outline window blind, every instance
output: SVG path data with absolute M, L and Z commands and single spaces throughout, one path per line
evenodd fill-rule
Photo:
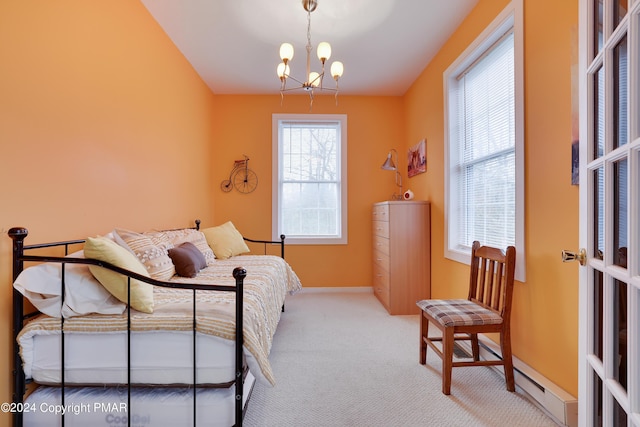
M 458 220 L 457 245 L 469 248 L 474 240 L 479 240 L 484 244 L 501 247 L 515 244 L 516 225 L 515 220 L 516 199 L 515 142 L 515 85 L 514 62 L 514 36 L 511 30 L 495 43 L 469 67 L 457 76 L 456 96 L 457 100 L 458 144 L 457 165 L 454 165 L 458 195 L 457 214 Z

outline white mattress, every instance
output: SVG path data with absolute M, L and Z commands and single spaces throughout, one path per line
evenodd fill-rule
M 28 427 L 54 427 L 62 425 L 61 416 L 54 411 L 66 408 L 65 427 L 81 426 L 85 427 L 114 426 L 127 425 L 127 417 L 131 416 L 131 425 L 148 427 L 167 426 L 193 426 L 193 389 L 185 388 L 132 388 L 131 407 L 127 407 L 127 388 L 109 388 L 95 387 L 69 388 L 65 390 L 65 407 L 61 406 L 61 394 L 59 388 L 42 386 L 29 395 L 25 403 L 24 425 Z M 235 394 L 234 386 L 226 389 L 218 389 L 206 388 L 197 390 L 196 401 L 196 426 L 234 426 Z M 248 401 L 255 379 L 249 371 L 244 384 L 243 405 Z M 127 409 L 131 410 L 129 416 Z
M 193 332 L 179 331 L 131 332 L 131 382 L 137 384 L 193 384 Z M 65 380 L 66 384 L 77 383 L 92 385 L 127 383 L 127 333 L 105 333 L 98 335 L 89 334 L 67 333 L 65 337 Z M 216 384 L 234 381 L 235 374 L 235 342 L 217 337 L 198 333 L 196 341 L 196 361 L 198 368 L 196 380 L 198 384 Z M 59 384 L 61 379 L 60 360 L 60 334 L 34 335 L 32 355 L 24 364 L 25 375 L 41 384 Z
M 184 289 L 158 288 L 154 290 L 154 314 L 132 312 L 131 367 L 131 384 L 193 384 L 193 292 Z M 246 364 L 256 378 L 266 384 L 276 384 L 268 358 L 286 294 L 301 289 L 299 280 L 289 265 L 281 258 L 273 256 L 248 256 L 242 256 L 242 264 L 250 272 L 244 282 L 243 352 Z M 65 336 L 64 375 L 65 384 L 99 385 L 127 383 L 127 315 L 90 314 L 66 319 L 64 323 Z M 235 294 L 227 292 L 197 292 L 197 322 L 198 326 L 196 364 L 198 368 L 196 383 L 201 384 L 218 384 L 233 381 L 235 372 Z M 61 361 L 60 322 L 58 318 L 42 315 L 28 322 L 18 336 L 25 377 L 41 384 L 57 384 L 61 382 Z M 238 260 L 216 260 L 215 265 L 202 270 L 195 279 L 173 278 L 176 283 L 214 283 L 233 286 L 236 282 L 229 273 L 238 264 Z

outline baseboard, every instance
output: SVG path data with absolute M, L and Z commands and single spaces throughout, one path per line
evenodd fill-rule
M 529 366 L 515 357 L 513 357 L 514 369 L 515 385 L 528 394 L 533 401 L 550 415 L 557 422 L 568 427 L 573 427 L 578 426 L 578 402 L 576 398 L 556 385 Z M 501 353 L 499 345 L 485 336 L 479 335 L 480 347 L 480 355 L 482 359 L 490 359 L 501 358 Z M 469 343 L 463 341 L 455 344 L 460 346 L 471 355 L 471 348 Z M 494 369 L 504 376 L 503 370 L 501 366 L 494 367 Z
M 373 293 L 373 287 L 303 287 L 300 292 L 305 293 Z

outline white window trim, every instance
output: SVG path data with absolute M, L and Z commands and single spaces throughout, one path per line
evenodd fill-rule
M 524 78 L 523 43 L 523 0 L 513 0 L 479 36 L 471 44 L 443 74 L 445 121 L 445 220 L 445 258 L 470 265 L 471 248 L 457 247 L 451 234 L 455 220 L 453 216 L 451 186 L 449 172 L 451 170 L 450 141 L 451 136 L 449 119 L 450 115 L 455 114 L 449 101 L 450 93 L 450 86 L 455 82 L 456 76 L 470 65 L 512 26 L 514 34 L 515 103 L 516 201 L 516 250 L 517 254 L 515 279 L 522 282 L 526 280 L 525 252 L 524 207 L 525 190 L 524 181 Z
M 315 114 L 272 114 L 272 240 L 280 240 L 279 223 L 280 202 L 279 197 L 279 186 L 281 179 L 279 165 L 279 121 L 293 121 L 318 122 L 335 121 L 340 122 L 340 144 L 341 154 L 339 159 L 341 176 L 340 195 L 340 208 L 341 212 L 340 227 L 340 237 L 319 237 L 305 238 L 290 236 L 286 236 L 286 243 L 296 245 L 327 245 L 348 244 L 347 218 L 347 134 L 347 116 L 342 114 L 329 114 L 325 115 Z

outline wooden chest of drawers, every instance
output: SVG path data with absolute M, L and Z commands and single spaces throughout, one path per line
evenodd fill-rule
M 372 213 L 373 235 L 373 288 L 376 296 L 390 314 L 415 314 L 420 313 L 415 301 L 430 298 L 430 203 L 425 201 L 388 201 L 374 204 Z

